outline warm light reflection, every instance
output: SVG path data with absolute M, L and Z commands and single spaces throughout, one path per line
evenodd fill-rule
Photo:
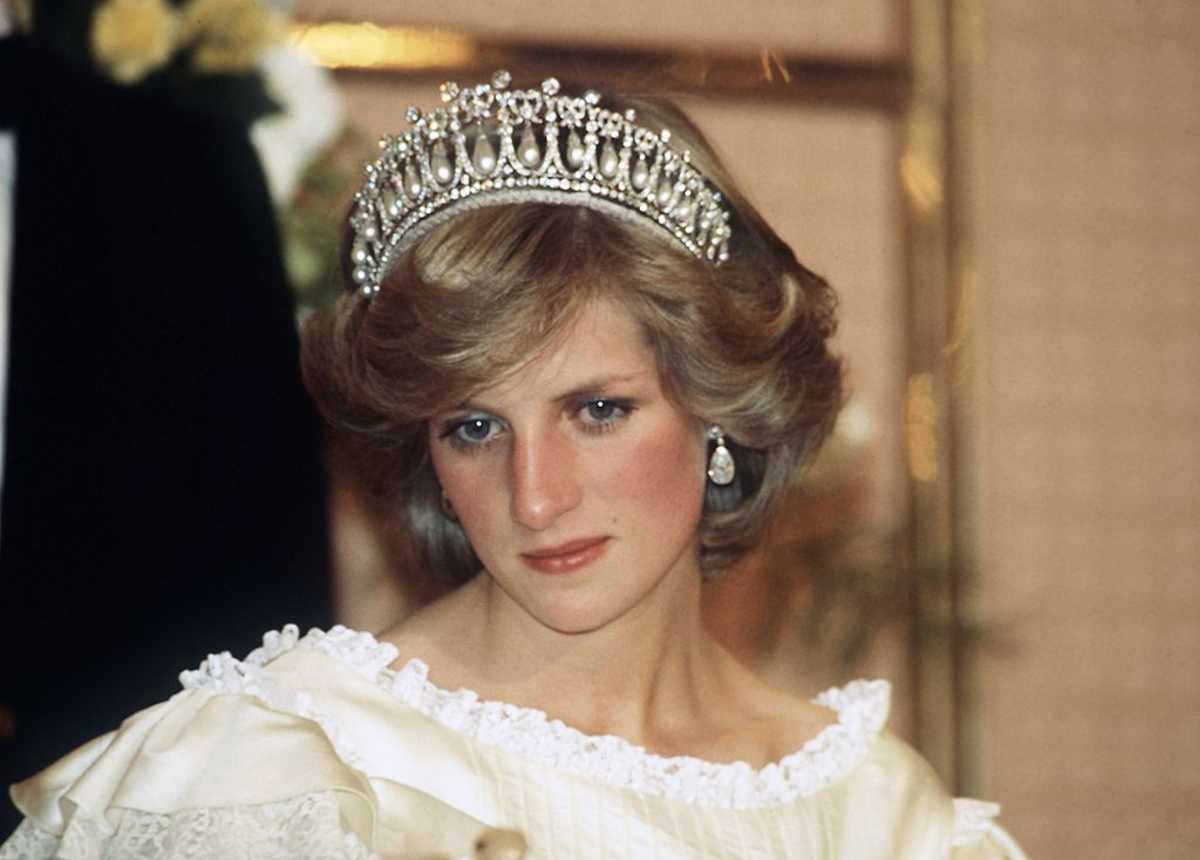
M 925 158 L 911 150 L 903 155 L 900 166 L 902 183 L 909 198 L 918 212 L 922 214 L 928 214 L 941 204 L 943 197 L 942 183 L 933 165 Z
M 290 28 L 289 39 L 292 44 L 307 52 L 317 64 L 330 68 L 391 69 L 430 69 L 459 67 L 475 59 L 477 47 L 473 39 L 458 34 L 433 30 L 398 27 L 382 27 L 368 23 L 323 23 L 319 24 L 295 24 Z
M 909 464 L 910 472 L 915 481 L 932 482 L 938 478 L 937 404 L 935 399 L 933 377 L 928 372 L 911 376 L 908 383 L 906 416 Z
M 763 74 L 763 81 L 774 82 L 776 71 L 784 84 L 791 83 L 792 75 L 788 70 L 785 62 L 772 50 L 764 46 L 760 48 L 759 57 Z

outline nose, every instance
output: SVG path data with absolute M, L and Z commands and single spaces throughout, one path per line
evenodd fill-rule
M 516 438 L 511 449 L 511 510 L 514 520 L 530 530 L 541 531 L 550 527 L 564 514 L 577 506 L 581 500 L 581 485 L 577 474 L 574 453 L 569 442 L 556 432 L 544 432 L 534 437 Z

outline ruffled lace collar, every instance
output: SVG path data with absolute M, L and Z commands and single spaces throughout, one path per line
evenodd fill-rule
M 371 634 L 337 626 L 326 632 L 315 628 L 302 637 L 294 624 L 264 636 L 264 645 L 239 662 L 226 654 L 210 656 L 198 670 L 180 675 L 184 686 L 261 694 L 261 669 L 277 657 L 296 648 L 316 650 L 342 662 L 412 708 L 449 729 L 513 755 L 623 789 L 706 806 L 749 808 L 783 804 L 817 793 L 852 771 L 866 756 L 888 717 L 891 686 L 885 681 L 858 681 L 821 693 L 813 701 L 834 711 L 839 718 L 800 748 L 779 761 L 757 769 L 744 762 L 718 763 L 687 756 L 663 757 L 616 736 L 590 736 L 534 709 L 482 699 L 472 690 L 442 690 L 429 680 L 429 666 L 414 658 L 396 670 L 388 668 L 400 656 L 394 645 L 377 641 Z M 363 756 L 350 748 L 349 740 L 318 711 L 306 707 L 348 759 L 363 765 Z

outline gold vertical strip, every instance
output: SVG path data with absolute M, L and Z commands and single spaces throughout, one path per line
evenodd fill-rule
M 978 271 L 975 213 L 976 91 L 982 52 L 982 18 L 979 0 L 947 0 L 948 19 L 948 224 L 948 295 L 953 323 L 947 354 L 950 388 L 950 435 L 952 523 L 952 571 L 954 575 L 956 751 L 955 787 L 960 793 L 982 797 L 987 793 L 982 783 L 982 735 L 975 654 L 981 624 L 976 600 L 980 573 L 980 485 L 979 478 L 980 380 L 978 334 Z
M 908 319 L 909 375 L 906 419 L 911 495 L 912 604 L 914 609 L 911 642 L 915 742 L 945 781 L 956 786 L 958 774 L 957 721 L 958 636 L 953 540 L 953 502 L 950 404 L 952 388 L 948 373 L 947 351 L 951 330 L 947 299 L 951 293 L 951 227 L 948 192 L 950 143 L 947 125 L 951 109 L 948 76 L 949 0 L 909 0 L 909 28 L 912 93 L 905 121 L 904 149 L 900 162 L 900 176 L 908 217 L 909 314 Z
M 910 361 L 907 422 L 912 493 L 913 601 L 913 660 L 916 742 L 946 782 L 959 792 L 976 793 L 980 786 L 980 726 L 972 646 L 978 618 L 973 600 L 978 578 L 978 530 L 976 314 L 976 266 L 972 211 L 973 89 L 980 50 L 978 0 L 911 0 L 910 32 L 913 86 L 900 171 L 909 215 Z

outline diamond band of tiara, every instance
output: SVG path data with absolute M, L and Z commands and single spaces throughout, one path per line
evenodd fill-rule
M 365 183 L 355 196 L 350 221 L 353 237 L 351 249 L 353 285 L 368 299 L 378 292 L 391 266 L 424 234 L 463 211 L 516 202 L 544 202 L 587 207 L 665 233 L 697 257 L 718 265 L 728 257 L 731 213 L 722 195 L 690 162 L 690 153 L 672 148 L 670 131 L 656 132 L 638 125 L 633 109 L 620 113 L 600 107 L 600 94 L 590 89 L 581 96 L 563 95 L 555 78 L 542 81 L 540 89 L 510 90 L 510 73 L 499 70 L 489 83 L 463 88 L 450 81 L 440 87 L 444 105 L 426 114 L 411 106 L 405 115 L 411 126 L 406 132 L 380 140 L 382 154 L 365 168 Z

